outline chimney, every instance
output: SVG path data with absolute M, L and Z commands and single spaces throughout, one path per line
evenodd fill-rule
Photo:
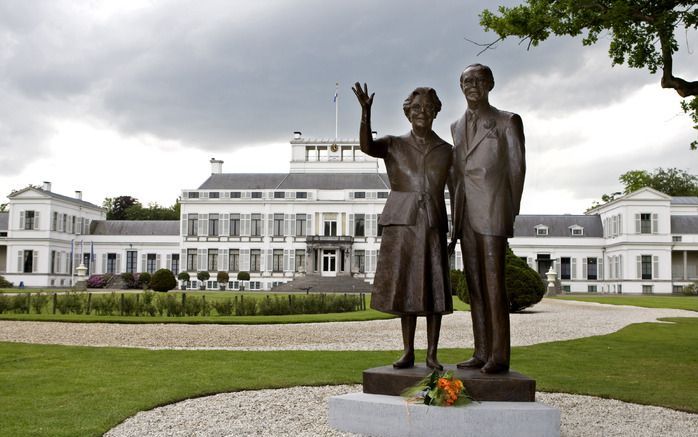
M 42 185 L 42 190 L 50 192 L 51 190 L 51 182 L 47 181 L 44 181 Z
M 295 141 L 296 140 L 301 139 L 302 135 L 302 132 L 298 131 L 294 131 L 296 132 L 293 132 L 294 136 Z
M 374 141 L 377 137 L 377 131 L 373 131 L 371 132 L 372 138 Z
M 82 200 L 82 191 L 76 190 L 75 193 L 75 198 L 79 200 Z
M 216 160 L 215 158 L 211 158 L 210 162 L 211 164 L 211 174 L 221 174 L 222 172 L 222 166 L 224 161 L 220 160 Z

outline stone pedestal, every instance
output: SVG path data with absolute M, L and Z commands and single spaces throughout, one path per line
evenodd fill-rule
M 328 424 L 338 430 L 376 437 L 458 436 L 465 437 L 560 437 L 560 410 L 537 402 L 477 402 L 461 407 L 438 407 L 407 403 L 402 397 L 361 393 L 354 393 L 329 398 Z
M 451 365 L 446 365 L 444 370 L 449 370 L 453 372 L 454 376 L 462 381 L 467 391 L 474 400 L 483 401 L 535 402 L 535 380 L 514 371 L 502 374 L 483 374 L 477 369 L 459 369 Z M 395 369 L 391 365 L 364 370 L 363 375 L 363 393 L 397 396 L 405 389 L 414 385 L 433 371 L 422 365 L 407 369 Z

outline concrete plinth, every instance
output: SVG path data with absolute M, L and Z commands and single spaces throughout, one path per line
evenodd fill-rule
M 337 430 L 377 437 L 457 436 L 466 437 L 560 437 L 560 410 L 537 402 L 478 402 L 462 407 L 438 407 L 407 403 L 402 397 L 361 393 L 352 393 L 346 395 L 331 397 L 329 401 L 329 425 Z

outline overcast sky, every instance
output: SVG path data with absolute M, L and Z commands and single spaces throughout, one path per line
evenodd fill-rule
M 621 190 L 617 177 L 628 170 L 675 166 L 698 174 L 698 152 L 688 150 L 695 135 L 688 117 L 681 112 L 677 93 L 659 88 L 659 76 L 621 66 L 611 67 L 606 36 L 595 47 L 583 47 L 579 39 L 552 39 L 528 51 L 513 38 L 476 57 L 480 48 L 466 41 L 491 42 L 497 37 L 480 29 L 478 15 L 483 8 L 518 2 L 465 1 L 361 0 L 156 1 L 0 0 L 0 204 L 11 190 L 51 180 L 55 192 L 68 195 L 82 189 L 84 199 L 100 205 L 104 198 L 130 194 L 142 201 L 171 205 L 183 189 L 197 188 L 210 174 L 209 158 L 223 159 L 225 172 L 288 172 L 292 132 L 298 130 L 307 138 L 334 138 L 335 108 L 331 98 L 339 81 L 339 137 L 357 138 L 360 112 L 350 86 L 359 79 L 375 92 L 373 126 L 381 134 L 401 134 L 410 130 L 400 105 L 415 86 L 432 86 L 444 102 L 433 129 L 450 142 L 449 126 L 466 108 L 457 80 L 463 68 L 476 61 L 490 65 L 497 83 L 489 98 L 493 106 L 521 114 L 525 125 L 528 169 L 521 213 L 580 213 L 603 194 Z M 681 32 L 674 73 L 692 81 L 698 78 L 698 34 Z

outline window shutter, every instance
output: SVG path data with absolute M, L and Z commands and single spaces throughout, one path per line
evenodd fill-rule
M 38 252 L 37 250 L 33 250 L 33 265 L 32 272 L 35 273 L 39 271 L 38 260 Z
M 18 253 L 18 257 L 17 272 L 19 273 L 23 272 L 23 250 L 19 250 Z
M 577 277 L 577 273 L 576 258 L 571 258 L 571 279 L 576 279 Z
M 115 272 L 116 274 L 120 274 L 121 272 L 121 254 L 116 254 L 116 261 Z
M 218 269 L 220 271 L 228 271 L 229 269 L 229 263 L 228 250 L 219 247 L 218 252 L 218 256 L 219 260 Z
M 75 233 L 79 235 L 82 234 L 83 220 L 83 218 L 82 217 L 78 217 L 76 221 L 76 226 Z
M 622 214 L 619 214 L 618 217 L 618 234 L 621 235 L 623 234 L 623 227 L 622 222 L 623 224 L 623 218 Z
M 283 262 L 283 270 L 286 272 L 290 271 L 290 260 L 291 256 L 288 249 L 284 249 Z
M 251 215 L 249 214 L 241 214 L 241 235 L 244 236 L 250 236 L 251 230 Z
M 603 237 L 606 238 L 608 237 L 608 218 L 604 218 L 603 223 Z
M 355 229 L 354 218 L 354 214 L 349 214 L 349 231 L 348 235 L 353 237 L 354 235 L 355 237 Z
M 640 215 L 641 214 L 637 213 L 635 215 L 635 232 L 636 234 L 640 234 L 641 232 L 641 222 Z
M 108 254 L 104 253 L 101 258 L 101 271 L 102 273 L 106 273 L 107 271 L 107 255 Z
M 641 256 L 637 256 L 636 258 L 637 264 L 637 279 L 641 279 L 642 277 L 642 258 Z
M 367 217 L 367 231 L 366 235 L 373 237 L 377 237 L 377 215 L 375 214 L 368 214 Z
M 68 252 L 63 252 L 62 261 L 63 261 L 62 272 L 68 274 L 66 273 L 70 273 L 69 269 L 70 255 Z
M 266 256 L 267 260 L 266 265 L 266 270 L 271 271 L 272 271 L 273 267 L 273 253 L 272 249 L 268 249 L 266 252 Z
M 611 219 L 612 224 L 611 229 L 612 227 L 611 233 L 613 237 L 617 236 L 618 232 L 617 227 L 617 216 L 612 216 Z
M 605 279 L 603 274 L 604 272 L 604 260 L 601 258 L 597 258 L 598 268 L 598 273 L 597 277 L 599 280 L 603 280 Z
M 144 252 L 142 255 L 141 253 L 141 268 L 140 272 L 146 272 L 147 267 L 146 263 L 147 261 L 147 256 Z
M 207 271 L 207 249 L 198 249 L 197 271 Z
M 587 266 L 588 268 L 587 262 L 587 258 L 582 258 L 582 279 L 587 279 L 588 277 L 588 271 Z
M 623 279 L 623 255 L 619 255 L 618 257 L 619 259 L 618 263 L 619 263 L 618 277 L 619 279 Z
M 24 211 L 20 211 L 20 218 L 19 225 L 19 229 L 24 229 L 25 225 L 25 213 Z
M 240 261 L 239 259 L 240 264 L 239 267 L 240 271 L 242 271 L 249 272 L 250 268 L 250 249 L 241 249 L 240 252 Z
M 455 251 L 455 255 L 456 269 L 461 270 L 463 270 L 463 268 L 462 253 L 459 251 Z
M 312 218 L 311 214 L 307 214 L 306 217 L 306 231 L 305 235 L 308 236 L 310 235 L 311 230 L 311 226 Z
M 181 236 L 187 236 L 188 226 L 188 214 L 182 214 L 181 223 Z
M 292 214 L 285 214 L 284 216 L 285 222 L 285 226 L 284 235 L 287 236 L 295 236 L 295 216 Z
M 181 249 L 180 260 L 180 266 L 179 270 L 182 272 L 186 271 L 190 271 L 188 270 L 187 261 L 188 263 L 187 257 L 187 253 L 186 249 Z
M 222 214 L 222 226 L 221 224 L 220 234 L 223 236 L 229 236 L 230 234 L 230 215 L 229 213 L 226 213 Z
M 267 231 L 266 235 L 269 236 L 273 236 L 273 232 L 274 218 L 272 213 L 266 215 L 267 221 Z M 262 218 L 262 223 L 264 223 L 264 220 L 265 216 L 263 213 Z
M 36 230 L 40 229 L 39 224 L 40 216 L 39 211 L 34 211 L 34 216 L 33 229 Z
M 351 191 L 349 193 L 349 197 L 350 201 L 352 199 L 354 199 L 354 193 L 355 192 Z
M 659 230 L 658 227 L 658 215 L 657 213 L 653 213 L 651 217 L 652 217 L 652 232 L 653 234 L 657 234 Z
M 560 276 L 560 266 L 561 262 L 560 258 L 556 258 L 554 261 L 554 269 L 557 274 L 557 277 L 559 280 Z
M 162 267 L 161 264 L 161 254 L 156 254 L 156 260 L 155 269 L 156 271 L 160 269 Z
M 209 232 L 209 214 L 204 214 L 200 215 L 200 236 L 208 236 Z
M 73 257 L 73 270 L 75 273 L 75 269 L 80 266 L 81 263 L 80 254 L 76 252 Z
M 659 279 L 659 256 L 653 256 L 653 279 Z
M 172 254 L 167 254 L 166 257 L 166 264 L 165 268 L 172 271 Z

